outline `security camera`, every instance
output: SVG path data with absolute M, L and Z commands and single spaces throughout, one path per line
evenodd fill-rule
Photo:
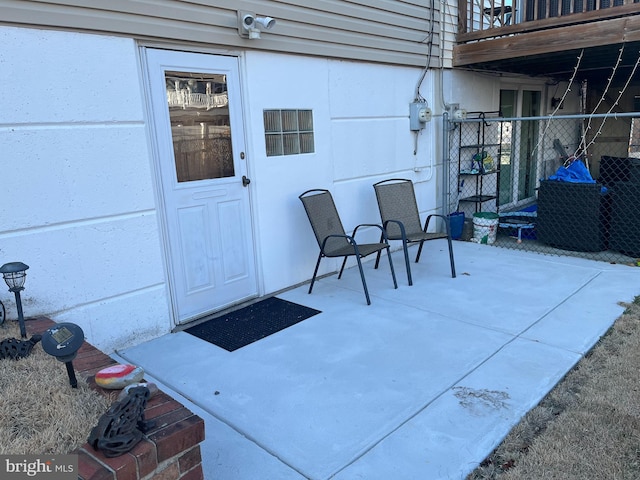
M 274 18 L 268 16 L 266 17 L 256 17 L 255 22 L 259 27 L 267 30 L 272 28 L 275 25 L 276 21 Z
M 247 30 L 248 31 L 253 28 L 255 28 L 256 21 L 255 17 L 251 14 L 244 14 L 242 18 L 242 22 L 243 28 Z
M 238 29 L 238 33 L 241 37 L 245 38 L 254 39 L 260 38 L 260 32 L 256 24 L 256 16 L 254 13 L 247 11 L 237 11 L 238 23 L 237 22 Z
M 271 17 L 256 16 L 253 12 L 237 10 L 237 21 L 238 33 L 242 38 L 259 39 L 261 30 L 269 30 L 275 25 L 276 20 Z

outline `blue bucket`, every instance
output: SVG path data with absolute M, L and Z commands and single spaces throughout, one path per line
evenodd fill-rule
M 465 218 L 464 212 L 454 212 L 449 214 L 450 228 L 452 239 L 460 239 L 462 235 Z

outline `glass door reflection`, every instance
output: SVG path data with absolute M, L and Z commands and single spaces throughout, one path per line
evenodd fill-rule
M 168 107 L 171 125 L 177 182 L 186 182 L 231 177 L 235 175 L 232 147 L 226 76 L 222 74 L 203 74 L 167 71 L 165 75 Z

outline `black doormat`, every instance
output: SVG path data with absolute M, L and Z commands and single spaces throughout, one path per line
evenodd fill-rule
M 227 350 L 231 352 L 302 321 L 321 312 L 317 310 L 274 297 L 266 299 L 219 317 L 210 320 L 184 330 L 195 336 Z

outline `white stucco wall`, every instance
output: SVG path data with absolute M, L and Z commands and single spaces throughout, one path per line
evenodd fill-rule
M 0 131 L 3 192 L 0 203 L 0 263 L 19 260 L 31 266 L 23 295 L 25 316 L 47 315 L 57 320 L 80 324 L 90 342 L 107 353 L 169 332 L 173 326 L 161 245 L 152 158 L 145 116 L 145 88 L 139 71 L 136 41 L 131 39 L 55 31 L 0 27 L 1 96 Z M 417 154 L 413 155 L 416 137 L 409 129 L 409 106 L 422 73 L 421 69 L 248 51 L 239 54 L 246 130 L 247 161 L 261 295 L 272 293 L 310 279 L 318 250 L 298 195 L 310 188 L 330 188 L 348 232 L 357 224 L 380 222 L 372 184 L 389 177 L 413 179 L 423 216 L 438 210 L 441 202 L 441 102 L 454 102 L 470 110 L 496 110 L 500 88 L 487 76 L 451 73 L 444 77 L 444 92 L 438 92 L 439 78 L 429 71 L 419 89 L 436 115 L 417 136 Z M 262 110 L 276 108 L 313 109 L 315 150 L 313 154 L 266 157 Z M 14 296 L 0 287 L 0 298 L 9 309 L 9 318 L 15 318 Z M 338 261 L 324 260 L 320 274 L 338 270 Z M 377 241 L 379 231 L 371 229 L 360 238 Z
M 248 52 L 244 64 L 245 70 L 249 149 L 252 154 L 249 163 L 250 174 L 256 181 L 252 194 L 257 213 L 258 252 L 265 292 L 273 292 L 310 279 L 318 252 L 318 247 L 298 196 L 310 188 L 325 188 L 331 191 L 346 229 L 349 233 L 358 223 L 380 223 L 379 215 L 372 185 L 379 180 L 396 177 L 413 179 L 417 186 L 420 207 L 426 211 L 436 208 L 436 176 L 430 167 L 435 143 L 433 122 L 420 134 L 418 156 L 413 156 L 414 137 L 409 128 L 409 103 L 413 100 L 420 69 Z M 266 157 L 262 110 L 273 108 L 313 109 L 315 152 L 311 154 Z M 338 263 L 330 258 L 322 261 L 320 273 L 335 271 Z M 425 81 L 421 93 L 432 102 L 429 81 Z M 379 233 L 363 231 L 363 239 L 378 239 Z
M 496 77 L 493 77 L 488 74 L 475 73 L 462 70 L 446 70 L 444 74 L 443 89 L 444 97 L 448 103 L 458 103 L 460 108 L 465 109 L 470 112 L 478 112 L 497 111 L 499 107 L 500 91 L 500 84 Z
M 143 113 L 143 104 L 134 42 L 127 39 L 42 30 L 0 27 L 0 64 L 3 72 L 0 78 L 0 135 L 3 190 L 0 203 L 0 262 L 21 261 L 29 265 L 25 290 L 22 294 L 25 316 L 48 315 L 57 320 L 80 324 L 90 342 L 106 351 L 156 336 L 170 327 Z M 0 287 L 0 298 L 7 307 L 9 319 L 16 316 L 13 295 Z

